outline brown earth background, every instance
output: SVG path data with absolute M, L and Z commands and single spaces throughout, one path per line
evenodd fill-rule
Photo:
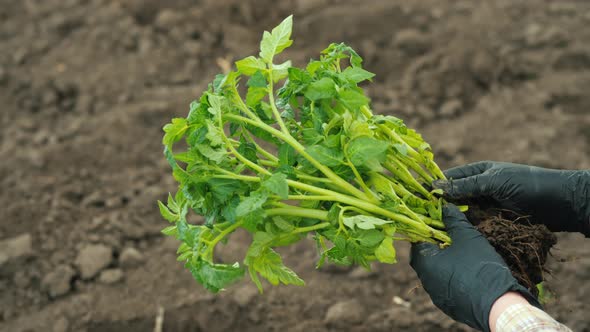
M 262 296 L 248 280 L 216 296 L 207 293 L 175 259 L 176 240 L 164 238 L 159 232 L 167 223 L 160 218 L 155 201 L 176 188 L 162 154 L 161 127 L 174 116 L 186 116 L 189 102 L 198 96 L 215 75 L 240 58 L 256 53 L 261 33 L 293 12 L 295 45 L 285 54 L 300 66 L 334 40 L 350 43 L 365 59 L 365 66 L 378 75 L 368 88 L 376 112 L 395 114 L 420 131 L 433 146 L 438 163 L 444 168 L 482 159 L 510 161 L 557 168 L 590 169 L 590 1 L 479 1 L 301 0 L 285 1 L 203 0 L 199 1 L 113 0 L 0 0 L 0 331 L 153 331 L 159 320 L 164 331 L 464 331 L 470 329 L 449 319 L 432 305 L 408 264 L 408 244 L 398 244 L 399 265 L 376 265 L 372 273 L 356 268 L 313 268 L 317 257 L 311 240 L 282 250 L 287 263 L 308 282 L 306 287 L 268 287 Z M 561 234 L 549 265 L 548 286 L 556 294 L 546 311 L 576 331 L 589 331 L 590 242 L 578 234 Z M 220 256 L 238 259 L 249 238 L 240 232 L 220 251 Z

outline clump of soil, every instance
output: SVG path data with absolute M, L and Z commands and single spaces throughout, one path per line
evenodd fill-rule
M 536 285 L 544 280 L 544 272 L 548 272 L 545 266 L 551 247 L 557 243 L 556 236 L 544 225 L 531 224 L 527 218 L 510 211 L 495 209 L 479 209 L 471 205 L 467 215 L 469 220 L 473 222 L 479 230 L 502 257 L 509 267 L 514 277 L 524 286 L 529 289 L 534 296 L 539 295 Z

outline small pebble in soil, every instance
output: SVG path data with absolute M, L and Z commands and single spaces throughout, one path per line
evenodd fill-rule
M 82 247 L 77 256 L 75 262 L 76 265 L 80 271 L 82 279 L 90 279 L 98 274 L 102 270 L 111 264 L 113 256 L 113 253 L 111 248 L 101 244 L 90 244 Z
M 138 266 L 142 264 L 144 260 L 144 257 L 142 253 L 136 249 L 132 247 L 128 247 L 123 250 L 119 258 L 120 265 L 123 267 L 134 267 Z
M 69 324 L 68 319 L 62 316 L 55 320 L 52 331 L 55 332 L 67 332 L 69 327 Z
M 375 271 L 373 266 L 371 270 L 368 270 L 362 267 L 356 267 L 349 273 L 349 277 L 353 278 L 354 279 L 364 279 L 369 278 L 376 275 Z
M 18 236 L 0 241 L 0 267 L 10 260 L 26 257 L 33 255 L 32 240 L 31 234 L 27 233 Z
M 99 276 L 98 281 L 105 284 L 114 284 L 120 281 L 124 278 L 124 274 L 122 270 L 118 269 L 114 268 L 116 269 L 109 269 L 103 270 Z
M 453 100 L 446 101 L 440 108 L 439 114 L 442 116 L 447 117 L 452 117 L 457 115 L 461 112 L 462 108 L 462 103 L 460 100 L 456 99 L 451 99 Z
M 41 288 L 48 293 L 51 298 L 55 298 L 67 294 L 71 289 L 71 281 L 75 275 L 75 270 L 69 265 L 62 264 L 57 266 L 57 267 L 47 274 L 43 278 L 41 282 Z
M 245 307 L 252 302 L 253 299 L 257 296 L 258 292 L 258 291 L 255 286 L 249 285 L 244 285 L 234 290 L 232 296 L 233 294 L 233 300 L 241 307 Z
M 327 309 L 326 315 L 324 320 L 326 324 L 340 326 L 354 325 L 362 322 L 364 318 L 364 309 L 360 303 L 355 299 L 351 300 L 341 301 L 334 304 Z
M 424 53 L 428 51 L 431 47 L 431 43 L 429 39 L 426 35 L 415 29 L 406 29 L 398 32 L 395 36 L 393 41 L 395 45 L 409 55 L 419 55 Z

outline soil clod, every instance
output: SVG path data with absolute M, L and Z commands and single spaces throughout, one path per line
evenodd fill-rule
M 556 236 L 544 225 L 531 224 L 527 218 L 508 211 L 493 209 L 480 210 L 472 207 L 467 213 L 469 220 L 475 224 L 479 230 L 502 257 L 519 283 L 529 289 L 533 295 L 538 296 L 538 290 L 536 286 L 544 280 L 544 273 L 548 272 L 545 266 L 551 247 L 557 243 Z

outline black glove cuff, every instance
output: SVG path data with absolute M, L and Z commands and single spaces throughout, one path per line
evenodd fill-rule
M 587 237 L 590 237 L 590 170 L 585 170 L 583 171 L 576 171 L 570 178 L 570 188 L 572 195 L 572 207 L 578 217 L 576 229 Z

